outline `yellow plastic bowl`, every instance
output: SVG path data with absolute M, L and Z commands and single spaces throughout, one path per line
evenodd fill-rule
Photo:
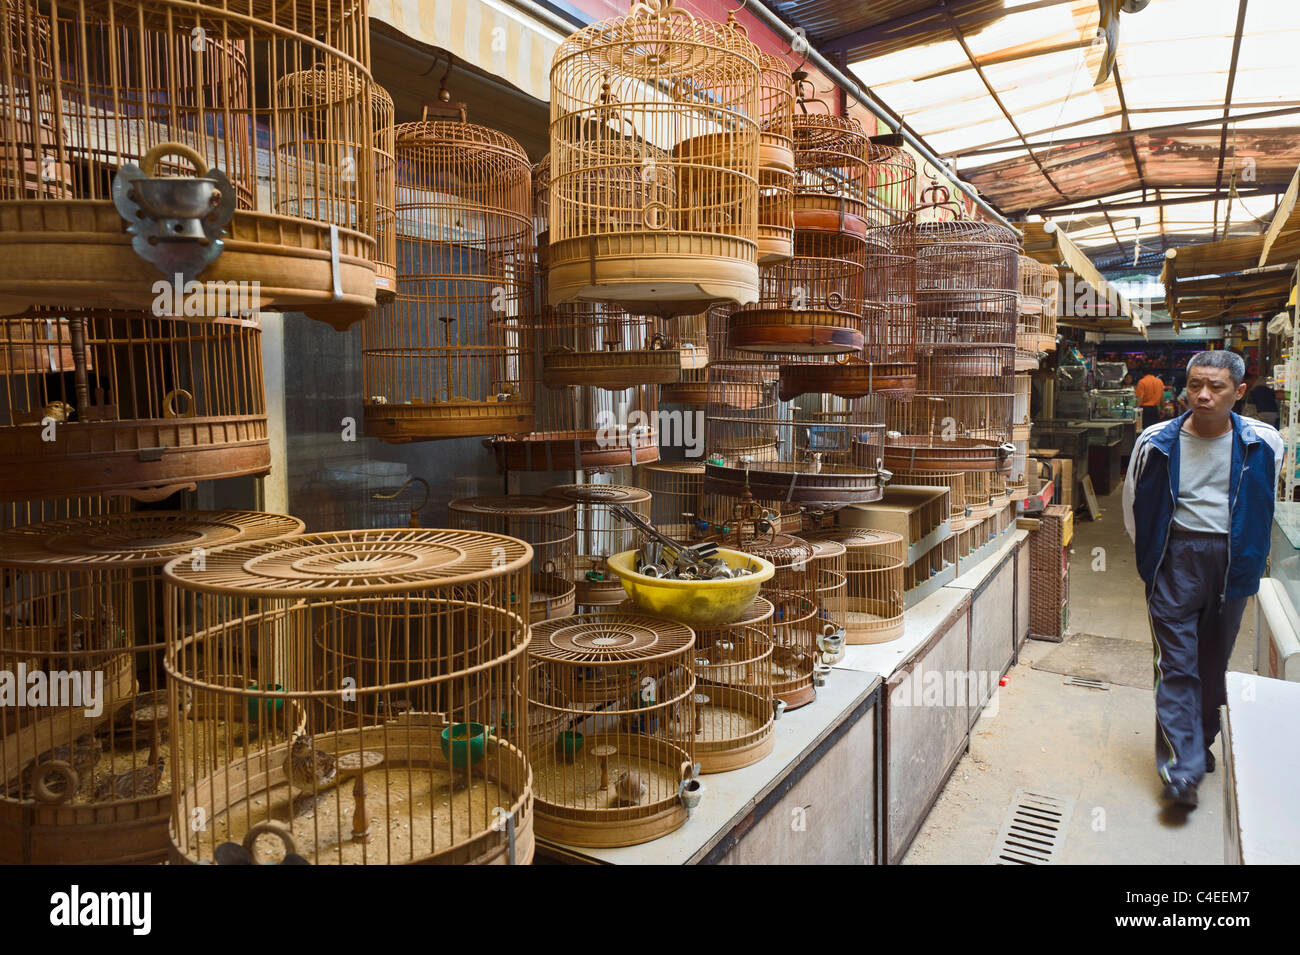
M 740 578 L 691 581 L 655 578 L 639 574 L 635 568 L 636 551 L 625 551 L 607 558 L 607 565 L 619 578 L 631 601 L 640 609 L 698 628 L 721 627 L 740 619 L 753 603 L 762 584 L 774 576 L 774 566 L 769 561 L 738 551 L 719 548 L 717 555 L 733 568 L 749 566 L 757 570 Z

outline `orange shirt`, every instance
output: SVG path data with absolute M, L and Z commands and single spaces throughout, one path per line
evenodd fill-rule
M 1158 406 L 1164 398 L 1164 385 L 1162 380 L 1152 374 L 1148 374 L 1137 383 L 1135 390 L 1138 403 L 1141 407 Z

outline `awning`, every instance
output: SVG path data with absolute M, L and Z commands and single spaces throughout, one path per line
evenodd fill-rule
M 1024 233 L 1023 246 L 1026 254 L 1040 262 L 1057 267 L 1060 272 L 1061 307 L 1057 324 L 1089 331 L 1147 335 L 1146 324 L 1149 320 L 1149 313 L 1134 304 L 1099 272 L 1084 252 L 1053 222 L 1026 222 L 1020 224 Z
M 1291 180 L 1288 188 L 1275 213 L 1264 240 L 1258 263 L 1260 267 L 1285 264 L 1300 259 L 1300 205 L 1296 202 L 1300 194 L 1300 167 Z
M 1161 277 L 1166 289 L 1166 305 L 1176 327 L 1233 322 L 1259 316 L 1269 316 L 1287 301 L 1293 268 L 1289 264 L 1257 268 L 1263 254 L 1265 235 L 1232 238 L 1168 250 Z

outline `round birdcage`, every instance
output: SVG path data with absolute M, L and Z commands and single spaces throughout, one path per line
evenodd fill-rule
M 794 173 L 793 133 L 794 85 L 791 71 L 787 63 L 780 57 L 764 52 L 760 56 L 760 117 L 758 224 L 758 261 L 760 266 L 768 266 L 790 258 L 793 253 Z
M 534 713 L 528 754 L 535 773 L 537 829 L 548 840 L 583 846 L 619 846 L 636 844 L 663 836 L 686 823 L 691 797 L 700 791 L 693 770 L 699 720 L 694 662 L 695 635 L 690 628 L 662 618 L 613 610 L 535 624 L 529 649 L 529 704 Z
M 533 392 L 536 370 L 532 367 L 527 318 L 534 268 L 531 169 L 522 146 L 503 133 L 463 121 L 426 120 L 398 125 L 395 132 L 398 258 L 396 299 L 363 326 L 363 398 L 367 434 L 392 442 L 484 435 L 528 433 L 534 429 Z
M 174 766 L 163 751 L 173 727 L 194 718 L 188 697 L 175 698 L 177 723 L 172 722 L 161 659 L 165 648 L 162 566 L 175 557 L 202 566 L 210 549 L 229 542 L 280 539 L 301 533 L 302 521 L 281 515 L 239 511 L 140 511 L 50 520 L 0 532 L 0 573 L 4 581 L 0 631 L 0 673 L 15 679 L 25 698 L 0 708 L 0 834 L 0 861 L 6 864 L 153 863 L 166 858 Z M 39 700 L 30 696 L 24 673 L 50 689 Z
M 707 312 L 699 315 L 678 318 L 666 331 L 671 345 L 679 355 L 681 371 L 677 381 L 660 385 L 660 400 L 664 403 L 703 406 L 707 400 L 707 365 L 710 357 Z
M 527 329 L 536 341 L 542 385 L 551 388 L 566 386 L 587 386 L 621 391 L 631 386 L 668 384 L 680 380 L 683 357 L 670 341 L 671 332 L 663 327 L 663 321 L 649 316 L 632 315 L 617 306 L 592 302 L 574 302 L 545 308 Z
M 649 518 L 651 496 L 648 491 L 633 486 L 610 484 L 569 484 L 550 487 L 543 492 L 546 497 L 572 505 L 575 509 L 576 537 L 574 572 L 577 604 L 581 606 L 606 606 L 620 603 L 626 595 L 619 578 L 606 566 L 606 559 L 612 555 L 637 548 L 640 542 L 640 532 L 615 516 L 609 508 L 616 505 L 626 506 L 643 518 Z
M 847 399 L 825 394 L 805 395 L 791 402 L 779 399 L 778 367 L 774 363 L 711 361 L 708 370 L 708 402 L 705 416 L 706 492 L 740 497 L 747 487 L 755 498 L 829 507 L 880 499 L 883 484 L 879 467 L 884 441 L 883 399 L 877 396 Z
M 133 502 L 127 496 L 90 494 L 67 497 L 41 498 L 7 502 L 0 502 L 0 530 L 74 517 L 87 517 L 128 512 Z
M 701 511 L 705 467 L 703 462 L 678 461 L 653 463 L 640 466 L 635 471 L 637 484 L 651 495 L 649 503 L 649 521 L 662 533 L 677 540 L 691 540 L 708 530 L 708 524 Z
M 697 17 L 667 0 L 634 3 L 629 15 L 596 22 L 567 38 L 556 50 L 551 67 L 549 297 L 552 305 L 575 298 L 614 301 L 636 312 L 666 315 L 698 313 L 714 301 L 753 301 L 758 289 L 758 211 L 761 71 L 759 49 L 738 29 Z
M 1022 254 L 1018 259 L 1019 290 L 1017 298 L 1016 372 L 1036 370 L 1039 366 L 1039 353 L 1045 316 L 1045 301 L 1043 291 L 1044 274 L 1036 260 Z
M 533 549 L 530 615 L 531 622 L 570 615 L 575 607 L 574 561 L 575 557 L 575 514 L 573 506 L 546 497 L 523 495 L 503 495 L 454 499 L 448 505 L 449 526 L 457 529 L 481 531 L 517 538 L 527 542 Z
M 154 489 L 159 493 L 198 481 L 267 472 L 270 462 L 259 322 L 255 319 L 216 319 L 200 324 L 141 313 L 86 311 L 0 319 L 0 499 L 9 500 Z
M 1056 350 L 1058 330 L 1057 325 L 1060 307 L 1061 287 L 1059 272 L 1054 266 L 1038 263 L 1042 276 L 1042 285 L 1044 305 L 1040 340 L 1038 346 L 1039 351 L 1047 352 Z
M 819 532 L 820 539 L 836 541 L 846 548 L 846 576 L 845 613 L 846 643 L 854 645 L 888 642 L 902 636 L 904 623 L 904 572 L 906 553 L 906 543 L 900 534 L 883 530 L 863 528 L 846 528 Z
M 842 542 L 819 535 L 805 535 L 805 540 L 815 550 L 811 561 L 814 579 L 818 618 L 818 635 L 842 639 L 846 634 L 847 592 L 847 549 Z M 821 661 L 828 664 L 838 663 L 844 657 L 842 644 L 838 650 L 822 647 Z
M 175 559 L 163 570 L 170 589 L 166 665 L 171 698 L 191 693 L 197 719 L 171 747 L 174 797 L 171 862 L 206 862 L 223 843 L 239 843 L 258 861 L 298 856 L 313 864 L 484 863 L 529 862 L 533 854 L 532 777 L 525 750 L 528 731 L 526 674 L 531 547 L 511 537 L 469 531 L 405 529 L 331 532 L 271 543 L 237 544 L 210 550 L 203 568 Z
M 208 293 L 242 282 L 258 288 L 262 307 L 298 310 L 345 329 L 375 306 L 378 225 L 375 90 L 369 69 L 369 23 L 366 0 L 305 0 L 292 4 L 245 3 L 238 9 L 219 0 L 103 0 L 74 4 L 11 0 L 2 6 L 0 99 L 15 122 L 6 123 L 0 144 L 0 314 L 19 314 L 34 308 L 150 308 L 158 281 L 198 282 Z M 312 151 L 328 145 L 329 160 L 318 165 L 297 148 L 310 141 Z M 243 306 L 217 313 L 232 318 Z

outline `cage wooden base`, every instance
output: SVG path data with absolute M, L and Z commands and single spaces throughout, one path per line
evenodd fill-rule
M 495 441 L 492 445 L 499 469 L 503 471 L 576 471 L 614 468 L 655 462 L 660 459 L 656 434 L 641 434 L 631 437 L 621 434 L 613 441 L 599 438 L 595 430 L 562 433 L 543 433 Z
M 851 359 L 841 361 L 820 363 L 810 362 L 782 363 L 780 367 L 780 381 L 779 396 L 782 401 L 788 401 L 805 394 L 827 393 L 846 398 L 856 398 L 877 394 L 900 400 L 908 400 L 914 395 L 916 384 L 916 363 L 901 363 L 869 362 Z
M 564 579 L 554 574 L 545 574 L 532 580 L 530 603 L 530 622 L 535 623 L 543 620 L 567 616 L 574 614 L 576 603 L 576 588 L 573 581 Z
M 123 220 L 111 200 L 0 200 L 0 315 L 21 314 L 34 304 L 56 301 L 67 308 L 120 308 L 149 311 L 159 294 L 152 289 L 158 280 L 174 281 L 133 251 Z M 237 211 L 228 227 L 222 254 L 200 274 L 202 282 L 215 293 L 210 300 L 227 302 L 229 283 L 257 283 L 261 307 L 300 311 L 343 330 L 365 317 L 376 305 L 375 241 L 361 232 L 340 228 L 333 235 L 329 224 L 265 213 Z M 232 309 L 248 307 L 237 302 Z
M 1001 446 L 981 439 L 957 438 L 946 440 L 932 436 L 903 435 L 887 438 L 884 453 L 885 466 L 892 471 L 967 471 L 1009 471 L 1011 464 L 1009 457 Z
M 57 424 L 57 441 L 42 441 L 43 427 L 38 423 L 0 429 L 0 500 L 16 500 L 81 494 L 92 488 L 102 493 L 187 484 L 197 481 L 267 473 L 271 460 L 266 415 L 89 422 L 75 421 Z
M 866 205 L 861 201 L 837 195 L 820 195 L 809 192 L 798 192 L 794 199 L 794 223 L 797 231 L 818 231 L 852 235 L 864 239 L 873 227 L 882 223 L 872 223 L 866 215 Z
M 533 402 L 512 397 L 508 401 L 459 399 L 422 404 L 366 403 L 364 407 L 364 426 L 366 434 L 390 443 L 402 443 L 424 440 L 504 434 L 528 434 L 535 426 Z
M 706 381 L 687 381 L 683 380 L 676 383 L 661 385 L 660 390 L 660 402 L 688 405 L 706 405 L 708 398 L 708 385 Z
M 677 349 L 658 348 L 600 352 L 588 351 L 556 351 L 544 355 L 542 361 L 542 382 L 547 387 L 578 386 L 590 386 L 613 390 L 622 390 L 633 386 L 674 383 L 681 378 L 682 358 Z
M 727 347 L 741 352 L 761 354 L 797 354 L 824 355 L 847 354 L 861 351 L 865 338 L 850 314 L 826 310 L 763 309 L 739 311 L 730 316 Z
M 894 613 L 889 601 L 876 599 L 851 597 L 847 598 L 846 645 L 869 645 L 891 642 L 904 634 L 904 619 L 902 613 Z
M 272 817 L 286 825 L 273 808 L 284 799 L 283 815 L 308 838 L 328 839 L 326 825 L 337 825 L 338 835 L 328 846 L 297 844 L 295 850 L 314 864 L 386 863 L 459 864 L 507 864 L 508 856 L 507 832 L 492 828 L 497 819 L 489 807 L 499 805 L 515 817 L 515 863 L 528 864 L 534 855 L 532 773 L 523 753 L 504 741 L 490 736 L 486 745 L 495 748 L 473 771 L 469 788 L 452 792 L 450 803 L 465 802 L 474 829 L 468 833 L 451 829 L 452 804 L 439 820 L 433 790 L 418 796 L 427 797 L 431 808 L 408 815 L 419 797 L 411 793 L 412 803 L 394 804 L 391 810 L 378 795 L 391 790 L 391 782 L 405 765 L 417 771 L 411 775 L 422 778 L 431 768 L 451 785 L 456 775 L 438 743 L 440 727 L 416 724 L 403 726 L 401 722 L 357 730 L 340 730 L 313 741 L 323 751 L 341 753 L 371 749 L 385 753 L 384 763 L 366 773 L 377 777 L 367 804 L 371 834 L 368 842 L 351 840 L 352 776 L 324 790 L 311 811 L 293 817 L 282 765 L 290 744 L 286 743 L 228 765 L 178 795 L 187 812 L 204 808 L 209 825 L 202 832 L 181 834 L 172 825 L 170 860 L 175 864 L 210 858 L 214 845 L 227 839 L 238 842 L 247 835 L 251 819 L 245 808 L 249 801 L 261 799 L 264 805 L 250 815 L 259 821 Z M 401 847 L 420 836 L 437 840 L 446 826 L 446 846 L 410 857 Z M 343 807 L 331 823 L 318 818 L 337 806 Z M 434 833 L 428 819 L 432 816 L 440 831 Z
M 877 472 L 852 471 L 838 472 L 824 469 L 819 473 L 797 470 L 791 465 L 782 465 L 778 462 L 761 462 L 748 468 L 707 463 L 704 484 L 704 492 L 740 498 L 747 485 L 755 499 L 834 507 L 880 500 L 882 488 Z
M 793 174 L 795 170 L 795 162 L 794 151 L 788 135 L 784 135 L 763 131 L 760 136 L 759 157 L 759 166 L 761 170 L 771 169 Z
M 793 257 L 794 251 L 793 231 L 784 231 L 774 227 L 765 227 L 760 223 L 760 233 L 758 239 L 758 262 L 761 267 L 765 267 L 787 261 Z
M 593 239 L 571 239 L 549 244 L 549 303 L 554 306 L 573 299 L 617 302 L 631 313 L 667 316 L 700 313 L 719 300 L 748 304 L 757 301 L 759 276 L 756 243 L 729 236 L 667 231 L 661 232 L 630 233 Z
M 695 755 L 703 774 L 714 774 L 732 771 L 754 764 L 770 754 L 774 746 L 774 716 L 771 702 L 755 693 L 736 687 L 697 682 L 697 691 L 709 698 L 709 703 L 698 704 L 697 719 L 702 728 L 695 738 Z M 721 733 L 716 724 L 728 725 L 738 718 L 748 721 L 749 729 L 742 733 Z

